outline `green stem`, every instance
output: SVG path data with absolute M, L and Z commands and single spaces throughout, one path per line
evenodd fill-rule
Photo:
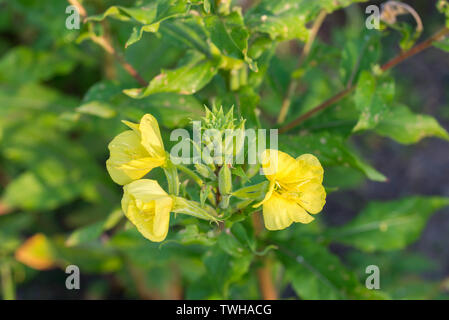
M 175 195 L 179 195 L 179 179 L 177 169 L 173 164 L 168 164 L 167 166 L 163 167 L 163 169 L 167 179 L 169 191 L 169 193 Z
M 15 298 L 15 288 L 11 270 L 10 265 L 6 263 L 5 263 L 1 265 L 1 273 L 2 287 L 2 291 L 3 299 L 6 300 L 14 300 Z
M 200 177 L 194 172 L 190 169 L 180 164 L 174 166 L 178 169 L 189 176 L 190 177 L 201 187 L 204 183 Z
M 315 21 L 313 26 L 308 40 L 305 45 L 301 55 L 296 69 L 299 69 L 309 54 L 314 41 L 323 22 L 327 14 L 326 10 L 322 10 Z M 283 101 L 277 121 L 278 125 L 284 122 L 286 118 L 290 108 L 292 101 L 293 96 L 299 84 L 299 79 L 292 79 L 289 85 L 285 99 Z

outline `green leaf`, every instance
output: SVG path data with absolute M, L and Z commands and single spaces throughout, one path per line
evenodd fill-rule
M 243 181 L 245 181 L 249 180 L 245 172 L 241 166 L 237 166 L 239 167 L 232 168 L 231 171 L 233 175 L 236 175 L 242 178 Z
M 260 253 L 256 251 L 256 240 L 254 236 L 254 232 L 252 228 L 243 222 L 242 223 L 237 222 L 233 223 L 227 223 L 227 227 L 224 232 L 221 233 L 218 238 L 218 244 L 221 249 L 231 256 L 235 257 L 239 257 L 246 256 L 251 253 L 260 255 Z M 228 226 L 232 224 L 232 228 Z M 272 247 L 268 249 L 269 251 Z
M 246 16 L 245 19 L 253 32 L 267 33 L 271 39 L 280 41 L 293 39 L 297 38 L 306 41 L 309 35 L 309 29 L 305 26 L 309 20 L 309 15 L 306 14 L 308 5 L 303 1 L 272 1 L 264 0 L 257 6 L 249 11 Z
M 125 49 L 126 48 L 135 43 L 139 41 L 142 37 L 144 32 L 149 32 L 154 33 L 158 31 L 159 29 L 159 23 L 152 23 L 154 24 L 140 26 L 138 27 L 134 27 L 132 33 L 128 39 L 125 45 Z
M 352 251 L 345 255 L 345 259 L 350 265 L 353 270 L 356 270 L 361 279 L 365 278 L 368 276 L 365 271 L 367 266 L 372 265 L 380 266 L 381 270 L 381 289 L 388 292 L 396 299 L 392 291 L 399 287 L 401 287 L 398 282 L 406 282 L 419 274 L 436 272 L 438 269 L 438 263 L 423 254 L 415 253 L 409 250 L 387 251 L 372 253 L 368 253 L 357 250 L 350 250 Z
M 119 209 L 114 211 L 104 220 L 84 227 L 76 230 L 70 235 L 66 242 L 67 246 L 73 246 L 94 241 L 105 231 L 112 229 L 119 222 L 123 216 L 123 212 Z
M 12 214 L 4 215 L 0 216 L 0 233 L 19 233 L 23 230 L 30 227 L 33 221 L 33 217 L 26 213 L 16 213 Z
M 350 167 L 337 166 L 339 167 L 330 167 L 326 170 L 325 175 L 326 175 L 325 186 L 326 190 L 331 189 L 330 192 L 337 190 L 341 191 L 348 189 L 357 189 L 363 184 L 365 180 L 365 176 L 360 171 Z
M 242 278 L 245 273 L 247 273 L 253 256 L 247 255 L 239 257 L 232 257 L 222 250 L 216 247 L 215 249 L 207 253 L 203 260 L 207 270 L 207 276 L 212 282 L 219 294 L 221 294 L 223 298 L 227 298 L 228 295 L 229 285 L 236 282 Z
M 341 262 L 338 257 L 334 255 L 325 247 L 314 241 L 303 239 L 298 239 L 293 242 L 285 243 L 283 248 L 277 251 L 280 258 L 285 265 L 287 278 L 291 281 L 293 288 L 301 299 L 316 299 L 323 300 L 346 299 L 384 299 L 387 297 L 379 293 L 370 292 L 359 283 L 355 274 L 348 270 Z
M 386 181 L 386 177 L 379 172 L 355 154 L 353 150 L 348 146 L 346 144 L 342 138 L 336 135 L 331 135 L 324 132 L 319 134 L 308 134 L 304 136 L 293 136 L 281 135 L 279 138 L 279 144 L 281 148 L 287 150 L 291 155 L 296 157 L 305 153 L 310 153 L 318 157 L 324 167 L 329 166 L 347 166 L 352 167 L 362 172 L 370 179 L 374 181 Z
M 5 255 L 11 254 L 19 247 L 21 243 L 20 234 L 24 231 L 31 228 L 33 222 L 33 218 L 30 214 L 23 212 L 18 212 L 4 215 L 0 215 L 0 255 L 7 256 Z
M 361 2 L 366 0 L 345 0 L 341 1 L 325 0 L 320 1 L 300 0 L 280 0 L 276 1 L 268 0 L 261 0 L 259 4 L 249 10 L 245 16 L 245 20 L 252 30 L 257 32 L 266 33 L 274 40 L 282 41 L 285 40 L 298 39 L 306 41 L 309 35 L 310 31 L 307 24 L 315 19 L 320 10 L 325 10 L 329 13 L 340 8 L 345 7 L 355 2 Z
M 130 21 L 132 20 L 141 24 L 140 26 L 133 28 L 133 31 L 125 45 L 126 48 L 142 39 L 143 32 L 157 32 L 162 21 L 182 15 L 188 12 L 190 5 L 188 1 L 180 0 L 157 0 L 140 7 L 127 8 L 122 6 L 111 6 L 102 14 L 88 17 L 87 21 L 101 21 L 109 16 L 124 21 Z
M 82 190 L 83 185 L 77 178 L 77 171 L 71 172 L 67 171 L 63 164 L 53 159 L 48 159 L 39 163 L 32 169 L 23 173 L 8 184 L 2 199 L 8 206 L 34 210 L 54 209 L 63 203 L 74 199 Z
M 102 21 L 107 17 L 111 17 L 119 20 L 126 21 L 134 20 L 139 23 L 147 25 L 153 23 L 157 16 L 158 12 L 157 8 L 160 3 L 177 2 L 180 1 L 162 1 L 158 0 L 141 7 L 133 7 L 129 8 L 121 6 L 112 6 L 107 9 L 104 13 L 88 17 L 86 21 Z
M 64 112 L 71 111 L 77 105 L 78 101 L 72 97 L 61 94 L 58 90 L 35 83 L 29 83 L 18 87 L 12 87 L 6 86 L 0 88 L 0 104 L 3 108 L 0 108 L 0 122 L 2 126 L 9 126 L 17 121 L 19 122 L 28 117 L 33 113 L 35 117 L 50 117 L 55 114 L 55 118 Z
M 179 231 L 176 236 L 175 240 L 169 240 L 164 242 L 164 244 L 168 242 L 174 241 L 184 245 L 200 244 L 206 246 L 211 246 L 216 243 L 216 239 L 208 234 L 200 232 L 198 226 L 193 224 L 189 224 L 191 225 L 187 225 L 185 229 Z
M 161 124 L 168 128 L 177 128 L 186 126 L 193 120 L 197 120 L 204 115 L 204 109 L 202 104 L 193 96 L 188 96 L 171 93 L 161 93 L 152 95 L 142 100 L 134 100 L 134 103 L 127 104 L 130 106 L 129 110 L 133 109 L 133 106 L 139 107 L 142 113 L 149 111 L 159 120 Z
M 172 1 L 161 0 L 149 5 L 158 6 L 154 9 L 157 13 L 153 21 L 149 24 L 133 28 L 133 32 L 127 42 L 125 48 L 129 46 L 140 40 L 144 32 L 150 32 L 154 33 L 158 31 L 161 23 L 166 20 L 172 18 L 181 16 L 185 14 L 189 11 L 190 5 L 185 1 Z
M 358 122 L 352 131 L 357 131 L 375 128 L 385 117 L 394 97 L 394 82 L 390 80 L 384 81 L 375 77 L 368 71 L 363 71 L 360 76 L 354 98 L 356 106 L 360 113 L 360 116 Z
M 405 106 L 398 105 L 392 107 L 388 112 L 382 121 L 378 124 L 374 130 L 379 134 L 383 136 L 389 137 L 403 144 L 411 144 L 416 143 L 426 137 L 438 137 L 449 141 L 449 136 L 446 130 L 438 123 L 436 119 L 428 115 L 416 114 L 412 112 Z
M 208 83 L 209 83 L 218 71 L 218 66 L 216 61 L 206 59 L 205 57 L 199 54 L 189 56 L 189 61 L 184 65 L 176 69 L 170 70 L 162 70 L 160 74 L 151 80 L 149 84 L 146 88 L 132 89 L 126 89 L 123 92 L 133 98 L 140 99 L 155 93 L 166 92 L 173 92 L 185 95 L 191 95 L 204 87 Z
M 173 20 L 166 24 L 162 24 L 160 30 L 162 37 L 169 41 L 173 45 L 182 49 L 193 49 L 202 53 L 208 57 L 212 57 L 212 53 L 210 45 L 210 41 L 208 33 L 204 26 L 204 22 L 202 18 L 197 16 L 189 16 L 184 18 Z
M 371 202 L 355 219 L 341 227 L 333 228 L 329 230 L 329 236 L 334 240 L 357 248 L 368 252 L 379 250 L 385 251 L 402 249 L 416 240 L 425 226 L 427 221 L 433 213 L 449 204 L 449 198 L 437 197 L 427 197 L 415 196 L 387 202 Z
M 110 107 L 107 103 L 99 102 L 101 101 L 94 101 L 96 102 L 92 102 L 84 103 L 79 107 L 75 110 L 81 113 L 93 115 L 103 118 L 111 118 L 115 116 L 116 116 L 116 111 Z
M 260 123 L 258 115 L 256 111 L 257 106 L 259 103 L 260 99 L 259 95 L 255 92 L 253 88 L 249 86 L 245 86 L 240 88 L 239 93 L 240 111 L 242 115 L 247 121 L 249 127 L 256 128 L 260 128 Z M 260 69 L 257 73 L 263 73 Z
M 256 240 L 254 234 L 254 230 L 248 225 L 250 224 L 240 223 L 234 223 L 231 228 L 231 232 L 239 241 L 241 243 L 245 245 L 253 252 L 255 252 L 256 248 Z
M 57 75 L 63 75 L 69 73 L 75 66 L 73 59 L 69 59 L 58 52 L 43 51 L 31 50 L 31 48 L 18 46 L 9 51 L 0 58 L 0 83 L 4 82 L 13 85 L 21 84 L 29 82 L 36 82 L 42 80 L 47 80 Z
M 230 233 L 222 232 L 218 238 L 218 243 L 219 247 L 229 255 L 235 257 L 240 257 L 245 254 L 249 254 L 246 248 Z
M 214 15 L 206 16 L 204 20 L 206 28 L 211 35 L 211 39 L 220 51 L 235 58 L 242 59 L 243 55 L 242 51 L 247 51 L 247 45 L 248 33 L 244 28 L 243 19 L 239 13 L 240 12 L 233 12 L 231 16 L 221 17 Z
M 380 42 L 382 33 L 377 30 L 369 30 L 361 29 L 364 30 L 351 39 L 344 38 L 344 47 L 341 54 L 340 73 L 343 84 L 346 85 L 349 83 L 357 83 L 357 82 L 362 71 L 369 71 L 378 63 L 381 56 L 381 42 Z
M 110 118 L 114 117 L 117 113 L 112 103 L 110 103 L 110 100 L 118 95 L 122 95 L 119 85 L 111 81 L 102 81 L 98 82 L 91 87 L 84 96 L 81 104 L 76 110 L 78 112 L 97 116 L 103 118 Z
M 244 24 L 244 23 L 240 8 L 235 8 L 229 15 L 222 17 L 211 15 L 205 17 L 205 26 L 210 35 L 212 41 L 221 52 L 223 55 L 242 60 L 245 60 L 253 71 L 257 72 L 257 67 L 247 55 L 248 49 L 248 42 L 249 34 Z
M 441 282 L 430 281 L 426 279 L 422 279 L 415 276 L 410 279 L 403 279 L 402 281 L 398 281 L 394 287 L 390 289 L 391 295 L 394 300 L 438 300 L 442 299 L 447 300 L 448 297 L 438 298 L 438 294 L 442 292 Z
M 102 274 L 107 273 L 116 272 L 122 268 L 123 264 L 123 260 L 116 251 L 102 245 L 89 245 L 68 247 L 62 242 L 56 240 L 54 242 L 57 249 L 57 256 L 61 260 L 60 266 L 63 268 L 70 264 L 77 265 L 80 269 L 87 273 L 98 273 Z
M 64 14 L 66 9 L 69 4 L 63 1 L 53 1 L 49 2 L 35 1 L 20 1 L 8 2 L 8 6 L 1 9 L 2 13 L 10 13 L 10 20 L 2 16 L 2 24 L 7 23 L 9 31 L 3 30 L 6 32 L 14 30 L 19 31 L 16 36 L 23 35 L 24 26 L 30 27 L 30 30 L 38 30 L 38 34 L 33 37 L 34 43 L 40 47 L 45 46 L 70 46 L 70 41 L 76 37 L 77 32 L 68 28 L 64 28 L 68 15 Z M 17 15 L 22 16 L 21 20 L 16 19 Z M 26 43 L 31 46 L 29 42 L 22 42 Z M 16 30 L 19 26 L 21 30 Z
M 402 37 L 400 42 L 400 46 L 403 51 L 405 51 L 409 49 L 414 45 L 421 35 L 423 30 L 419 31 L 418 31 L 415 25 L 413 25 L 406 23 L 397 23 L 393 26 L 389 26 L 396 30 L 400 33 Z
M 88 243 L 95 240 L 100 236 L 103 231 L 103 228 L 104 222 L 102 221 L 95 223 L 76 230 L 69 237 L 66 242 L 67 246 L 72 246 L 77 245 L 83 243 Z
M 173 128 L 182 127 L 190 123 L 191 120 L 199 119 L 204 114 L 204 106 L 193 96 L 188 96 L 171 93 L 163 93 L 153 94 L 145 99 L 137 100 L 131 98 L 122 93 L 124 86 L 111 81 L 101 81 L 91 87 L 84 97 L 81 106 L 77 108 L 77 112 L 98 116 L 104 118 L 115 116 L 120 119 L 126 118 L 138 122 L 145 113 L 150 113 L 158 119 L 159 123 L 168 128 Z

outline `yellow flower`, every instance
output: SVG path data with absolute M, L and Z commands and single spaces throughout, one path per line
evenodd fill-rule
M 156 180 L 142 179 L 130 183 L 124 186 L 124 195 L 121 203 L 123 211 L 129 220 L 136 226 L 138 230 L 143 236 L 152 241 L 157 242 L 163 241 L 167 235 L 169 226 L 170 214 L 173 208 L 174 202 L 173 198 L 168 195 L 159 185 Z
M 287 228 L 294 222 L 309 223 L 315 219 L 309 214 L 316 214 L 321 211 L 325 203 L 326 193 L 322 183 L 324 171 L 318 159 L 314 156 L 310 154 L 304 154 L 295 159 L 287 154 L 283 152 L 275 150 L 265 150 L 262 156 L 262 167 L 267 178 L 270 182 L 269 189 L 262 202 L 255 205 L 255 208 L 263 204 L 263 214 L 265 226 L 268 230 L 279 230 Z
M 109 144 L 110 156 L 106 163 L 107 169 L 113 181 L 121 185 L 123 185 L 142 177 L 154 168 L 166 164 L 166 156 L 157 121 L 152 115 L 147 114 L 142 117 L 140 124 L 124 121 L 123 122 L 133 130 L 128 130 L 116 136 Z

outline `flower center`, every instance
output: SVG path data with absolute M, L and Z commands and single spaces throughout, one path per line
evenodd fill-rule
M 154 219 L 155 211 L 155 201 L 145 202 L 144 202 L 141 200 L 137 199 L 135 200 L 136 206 L 139 210 L 140 214 L 142 214 L 143 215 L 145 220 L 148 221 L 152 221 L 150 220 Z

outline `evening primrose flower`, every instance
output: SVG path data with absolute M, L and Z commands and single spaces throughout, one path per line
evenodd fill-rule
M 325 203 L 326 193 L 322 183 L 324 171 L 318 159 L 314 156 L 310 154 L 304 154 L 295 159 L 289 155 L 283 152 L 275 150 L 265 150 L 262 156 L 262 166 L 266 177 L 270 182 L 268 191 L 262 201 L 253 207 L 263 206 L 263 214 L 265 226 L 268 230 L 279 230 L 287 228 L 294 222 L 298 222 L 307 224 L 315 219 L 309 214 L 316 214 L 321 211 Z
M 168 232 L 170 216 L 170 212 L 172 211 L 174 202 L 173 198 L 164 191 L 155 180 L 141 179 L 132 182 L 124 186 L 124 193 L 121 204 L 122 209 L 126 216 L 137 228 L 140 233 L 146 238 L 152 241 L 157 242 L 163 241 L 166 237 Z
M 124 193 L 121 204 L 122 209 L 126 216 L 136 227 L 141 234 L 146 238 L 154 242 L 162 242 L 166 237 L 169 230 L 170 212 L 189 215 L 197 218 L 214 222 L 218 222 L 217 215 L 214 209 L 206 205 L 201 206 L 199 203 L 177 196 L 167 194 L 160 186 L 157 181 L 148 179 L 142 179 L 131 182 L 123 187 Z
M 113 181 L 118 184 L 123 185 L 135 180 L 139 179 L 156 167 L 163 166 L 167 160 L 166 155 L 157 120 L 151 114 L 145 114 L 142 118 L 139 124 L 123 121 L 126 125 L 132 129 L 121 133 L 114 138 L 109 144 L 110 156 L 106 163 L 107 169 Z

